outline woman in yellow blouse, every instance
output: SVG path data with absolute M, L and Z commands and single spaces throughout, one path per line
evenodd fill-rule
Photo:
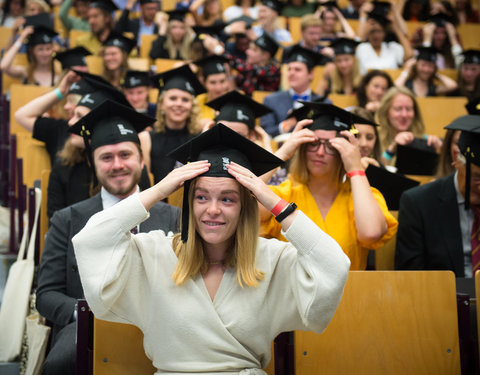
M 366 267 L 368 251 L 380 247 L 395 234 L 398 223 L 389 212 L 384 199 L 380 192 L 370 186 L 363 168 L 357 139 L 355 137 L 354 123 L 367 123 L 362 119 L 333 105 L 314 103 L 305 103 L 304 115 L 296 118 L 308 118 L 299 122 L 289 138 L 277 152 L 277 156 L 284 160 L 288 160 L 293 156 L 290 167 L 289 179 L 278 186 L 271 186 L 272 190 L 287 202 L 293 202 L 322 229 L 336 240 L 350 259 L 352 270 L 364 270 Z M 261 235 L 267 237 L 274 237 L 285 240 L 280 232 L 281 228 L 275 220 L 271 220 L 271 214 L 261 210 Z

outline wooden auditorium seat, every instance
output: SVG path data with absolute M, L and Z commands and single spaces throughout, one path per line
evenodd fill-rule
M 267 96 L 273 93 L 269 91 L 262 91 L 254 90 L 252 94 L 252 99 L 260 103 L 263 103 L 266 96 Z
M 455 275 L 449 271 L 350 271 L 342 300 L 335 315 L 326 330 L 320 335 L 310 332 L 295 331 L 295 375 L 329 374 L 386 374 L 393 375 L 415 374 L 460 375 L 460 360 L 455 279 Z
M 0 50 L 3 49 L 5 49 L 12 33 L 12 28 L 10 27 L 0 26 Z M 4 53 L 6 52 L 5 50 Z
M 152 364 L 152 361 L 146 356 L 143 345 L 143 333 L 136 327 L 131 325 L 104 321 L 94 318 L 93 341 L 93 373 L 96 375 L 129 375 L 133 374 L 138 375 L 151 375 L 156 371 Z M 269 365 L 264 369 L 268 375 L 275 375 L 273 354 Z
M 129 69 L 143 71 L 148 71 L 150 67 L 150 61 L 148 58 L 136 57 L 129 57 L 128 60 L 128 65 Z
M 101 56 L 93 55 L 85 56 L 87 64 L 89 73 L 90 73 L 98 75 L 102 75 L 103 73 L 104 68 L 103 63 L 103 59 Z
M 290 34 L 291 34 L 293 43 L 297 43 L 302 39 L 301 24 L 301 17 L 288 17 L 288 27 Z
M 153 41 L 154 41 L 158 38 L 157 34 L 148 35 L 144 34 L 141 35 L 140 53 L 140 57 L 149 59 L 149 55 Z
M 441 69 L 440 68 L 439 73 L 445 75 L 450 78 L 456 81 L 458 77 L 458 70 L 456 69 Z M 403 70 L 404 69 L 401 68 L 397 69 L 381 69 L 388 74 L 393 81 L 394 81 L 399 77 Z
M 17 134 L 17 157 L 23 159 L 23 180 L 27 188 L 34 186 L 34 180 L 41 180 L 43 170 L 51 168 L 50 157 L 46 150 L 44 143 L 37 140 L 33 139 L 30 133 L 24 132 Z
M 2 73 L 2 93 L 5 94 L 9 91 L 10 87 L 14 84 L 21 84 L 22 80 L 19 78 L 14 78 L 10 76 L 3 72 Z M 28 62 L 27 57 L 25 53 L 18 53 L 14 58 L 12 65 L 17 65 L 28 66 Z
M 13 84 L 10 88 L 11 95 L 10 106 L 10 134 L 28 133 L 28 131 L 21 127 L 15 120 L 14 115 L 17 109 L 18 109 L 32 100 L 46 93 L 52 89 L 51 87 L 47 87 L 32 85 L 17 84 Z
M 464 50 L 471 49 L 480 49 L 480 37 L 479 39 L 480 31 L 480 24 L 476 23 L 465 23 L 467 24 L 462 24 L 457 27 L 457 31 L 460 37 L 461 42 Z
M 396 243 L 396 232 L 395 235 L 389 240 L 381 247 L 375 250 L 375 270 L 380 271 L 394 271 L 394 263 Z M 390 212 L 398 221 L 398 211 L 390 211 Z
M 69 31 L 69 35 L 70 47 L 72 48 L 76 47 L 76 40 L 80 37 L 89 34 L 89 31 L 79 30 L 71 30 Z
M 328 98 L 332 101 L 333 104 L 341 108 L 345 108 L 358 105 L 357 97 L 354 95 L 334 94 L 329 94 Z
M 456 118 L 467 114 L 465 107 L 467 100 L 465 97 L 427 97 L 423 98 L 416 98 L 426 127 L 426 134 L 431 134 L 443 137 L 445 133 L 444 127 L 450 123 Z
M 185 64 L 186 63 L 182 60 L 166 59 L 155 59 L 156 73 L 161 73 L 167 71 Z

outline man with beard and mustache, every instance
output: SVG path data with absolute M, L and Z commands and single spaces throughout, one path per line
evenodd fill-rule
M 104 43 L 109 37 L 112 31 L 114 23 L 112 16 L 112 12 L 118 10 L 118 7 L 114 4 L 112 0 L 97 0 L 91 2 L 88 11 L 88 24 L 89 22 L 91 32 L 85 35 L 78 37 L 75 42 L 75 46 L 81 46 L 85 48 L 95 55 L 99 55 Z
M 38 275 L 37 308 L 41 315 L 53 323 L 52 343 L 43 368 L 43 374 L 75 374 L 76 342 L 76 302 L 84 296 L 71 240 L 84 226 L 91 216 L 104 209 L 112 206 L 123 199 L 139 192 L 138 184 L 143 166 L 143 158 L 137 133 L 152 124 L 155 120 L 139 113 L 132 109 L 107 99 L 72 126 L 70 131 L 83 136 L 87 150 L 92 154 L 91 160 L 94 166 L 97 178 L 102 187 L 100 193 L 88 199 L 56 212 L 51 221 L 51 225 L 47 234 Z M 160 201 L 150 212 L 150 218 L 130 231 L 134 233 L 162 229 L 165 233 L 177 231 L 180 210 Z

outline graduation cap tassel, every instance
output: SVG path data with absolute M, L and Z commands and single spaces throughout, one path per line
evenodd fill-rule
M 188 237 L 189 209 L 189 205 L 188 198 L 191 181 L 191 180 L 185 181 L 182 207 L 182 219 L 181 238 L 182 242 L 186 244 Z
M 98 184 L 98 180 L 96 175 L 95 170 L 93 159 L 93 154 L 88 136 L 87 131 L 82 131 L 82 136 L 84 141 L 87 158 L 90 164 L 93 176 L 92 175 L 93 183 L 93 189 L 95 189 Z

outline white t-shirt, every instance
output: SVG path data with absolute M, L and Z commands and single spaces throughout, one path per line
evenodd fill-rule
M 403 65 L 404 50 L 400 43 L 393 42 L 383 42 L 381 46 L 381 52 L 378 56 L 370 43 L 366 42 L 359 44 L 356 50 L 356 56 L 358 60 L 361 74 L 365 74 L 370 69 L 397 69 Z
M 243 15 L 244 15 L 243 8 L 239 6 L 235 5 L 232 5 L 225 10 L 223 14 L 224 22 L 228 22 Z M 255 7 L 249 7 L 248 9 L 249 13 L 248 16 L 254 19 L 258 19 L 258 6 L 253 6 Z

